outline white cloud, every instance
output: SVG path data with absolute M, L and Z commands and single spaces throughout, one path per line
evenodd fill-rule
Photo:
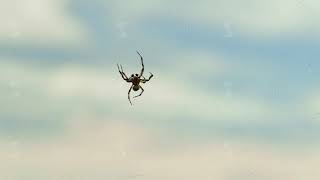
M 319 122 L 320 118 L 320 93 L 319 88 L 317 88 L 315 89 L 305 96 L 303 98 L 301 101 L 301 103 L 299 106 L 303 111 L 304 112 L 306 113 L 306 117 L 307 117 L 312 120 L 317 121 Z
M 0 160 L 1 158 L 0 168 L 4 170 L 0 175 L 1 179 L 17 180 L 22 178 L 26 180 L 51 179 L 91 179 L 95 180 L 110 179 L 123 179 L 136 177 L 141 180 L 148 179 L 166 179 L 171 180 L 188 179 L 219 179 L 223 180 L 238 179 L 277 179 L 290 180 L 307 179 L 314 180 L 319 179 L 320 174 L 317 170 L 317 164 L 319 160 L 319 147 L 290 149 L 265 144 L 229 142 L 221 139 L 213 139 L 209 142 L 195 142 L 191 141 L 177 142 L 166 140 L 170 146 L 164 146 L 158 134 L 132 123 L 118 119 L 114 119 L 113 123 L 102 122 L 90 117 L 81 121 L 75 126 L 70 126 L 71 131 L 62 137 L 43 142 L 34 143 L 27 141 L 19 141 L 18 145 L 13 146 L 10 140 L 1 139 Z M 91 122 L 91 126 L 87 124 L 79 125 L 85 121 Z M 12 159 L 13 154 L 20 154 Z M 101 122 L 93 125 L 92 122 Z
M 208 1 L 210 0 L 196 2 L 174 1 L 166 1 L 160 0 L 151 2 L 143 0 L 137 0 L 135 1 L 126 1 L 125 3 L 117 1 L 109 2 L 107 3 L 108 7 L 112 4 L 112 11 L 114 16 L 128 19 L 130 21 L 135 21 L 150 16 L 161 16 L 175 18 L 194 24 L 203 24 L 211 26 L 214 25 L 223 27 L 225 23 L 230 24 L 230 31 L 234 35 L 233 31 L 240 32 L 248 35 L 249 36 L 264 36 L 293 34 L 303 32 L 314 33 L 315 27 L 319 26 L 313 23 L 320 15 L 316 8 L 320 6 L 319 2 L 303 1 L 302 6 L 300 1 L 284 0 L 279 1 L 275 0 L 269 1 L 248 0 L 240 1 L 235 0 L 219 1 Z
M 240 119 L 249 121 L 254 120 L 264 120 L 272 116 L 279 114 L 280 108 L 265 100 L 254 97 L 250 98 L 235 94 L 231 97 L 227 97 L 223 94 L 213 91 L 208 91 L 198 88 L 190 81 L 183 77 L 178 77 L 173 74 L 175 68 L 164 73 L 157 75 L 148 83 L 143 85 L 145 91 L 143 96 L 133 100 L 134 105 L 146 114 L 152 114 L 156 113 L 160 119 L 164 119 L 173 114 L 184 114 L 197 119 L 224 120 L 232 118 Z M 126 108 L 127 95 L 130 85 L 122 80 L 114 65 L 114 70 L 110 69 L 102 71 L 79 68 L 64 68 L 59 71 L 53 72 L 47 80 L 46 85 L 49 95 L 58 98 L 69 98 L 73 97 L 82 98 L 93 98 L 100 102 L 108 102 L 114 104 L 119 104 L 123 103 Z
M 20 99 L 27 103 L 31 101 L 40 103 L 27 108 L 18 110 L 27 113 L 44 113 L 55 107 L 63 112 L 67 112 L 62 109 L 72 105 L 77 106 L 79 102 L 85 102 L 89 100 L 97 106 L 105 105 L 120 106 L 129 111 L 130 106 L 127 100 L 127 95 L 130 85 L 121 79 L 117 71 L 116 66 L 101 69 L 78 66 L 63 66 L 59 68 L 39 70 L 31 66 L 26 66 L 3 63 L 1 67 L 5 71 L 2 71 L 2 81 L 7 83 L 7 87 L 13 80 L 19 87 Z M 235 93 L 228 96 L 224 93 L 213 90 L 206 90 L 202 88 L 197 88 L 194 83 L 183 76 L 176 76 L 175 71 L 176 67 L 161 74 L 155 74 L 154 78 L 148 83 L 142 85 L 145 90 L 144 94 L 139 98 L 133 99 L 134 107 L 136 111 L 152 117 L 157 116 L 157 119 L 169 119 L 173 115 L 183 115 L 200 120 L 204 119 L 218 121 L 224 121 L 230 119 L 235 119 L 245 121 L 262 121 L 278 115 L 280 116 L 283 109 L 269 101 L 255 97 L 245 97 L 239 94 Z M 189 68 L 195 67 L 192 62 L 185 71 L 189 71 Z M 214 67 L 216 63 L 204 63 L 210 64 Z M 209 72 L 210 68 L 207 68 L 204 73 Z M 43 107 L 43 103 L 49 105 Z M 224 72 L 223 68 L 220 72 Z M 16 108 L 11 111 L 16 111 Z M 130 96 L 132 97 L 135 92 Z
M 43 43 L 69 43 L 74 45 L 84 39 L 84 32 L 80 25 L 75 23 L 75 21 L 65 12 L 67 1 L 61 0 L 14 0 L 10 1 L 0 0 L 0 38 L 4 41 L 30 42 Z

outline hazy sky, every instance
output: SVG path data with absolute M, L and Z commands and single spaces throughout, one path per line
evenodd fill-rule
M 319 82 L 320 50 L 320 3 L 315 0 L 271 0 L 267 1 L 249 0 L 193 1 L 171 0 L 129 0 L 125 1 L 109 0 L 94 1 L 76 0 L 0 0 L 0 180 L 118 180 L 122 179 L 161 180 L 198 180 L 250 180 L 277 179 L 282 180 L 319 179 L 318 164 L 320 160 L 320 87 Z M 140 51 L 145 60 L 145 73 L 153 72 L 155 78 L 143 85 L 145 92 L 130 105 L 126 96 L 131 85 L 121 79 L 116 64 L 121 62 L 127 75 L 139 72 L 141 68 L 136 50 Z

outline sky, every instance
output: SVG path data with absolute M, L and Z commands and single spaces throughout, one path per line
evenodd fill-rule
M 145 180 L 154 179 L 181 180 L 208 179 L 233 180 L 279 179 L 284 180 L 319 179 L 318 163 L 320 159 L 320 98 L 319 71 L 320 26 L 317 22 L 320 18 L 320 3 L 315 0 L 271 0 L 267 1 L 251 0 L 202 0 L 198 1 L 166 0 L 94 0 L 90 1 L 80 0 L 0 0 L 0 180 L 111 180 L 134 179 Z M 142 96 L 133 100 L 133 106 L 128 102 L 127 95 L 130 84 L 122 80 L 117 68 L 117 63 L 121 63 L 127 75 L 139 73 L 141 66 L 137 50 L 143 55 L 145 66 L 145 77 L 151 71 L 155 76 L 147 83 L 142 85 L 145 91 Z M 133 91 L 132 96 L 139 93 Z

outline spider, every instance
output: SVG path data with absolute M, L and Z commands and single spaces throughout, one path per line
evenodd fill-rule
M 118 69 L 120 74 L 123 79 L 124 80 L 129 83 L 133 83 L 132 84 L 128 92 L 128 99 L 131 105 L 132 105 L 132 103 L 130 97 L 130 93 L 133 88 L 134 91 L 138 91 L 140 89 L 141 89 L 141 93 L 140 94 L 133 97 L 134 98 L 138 97 L 142 95 L 144 91 L 145 90 L 141 87 L 140 82 L 145 83 L 149 81 L 153 76 L 153 75 L 150 71 L 150 76 L 147 80 L 143 75 L 144 71 L 144 67 L 143 58 L 139 52 L 137 51 L 136 51 L 140 57 L 141 61 L 142 67 L 140 74 L 132 74 L 130 78 L 128 78 L 126 74 L 123 71 L 122 65 L 117 64 Z

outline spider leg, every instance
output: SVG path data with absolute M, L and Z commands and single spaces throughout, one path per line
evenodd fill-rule
M 123 79 L 124 80 L 128 82 L 131 82 L 127 76 L 123 71 L 123 69 L 121 63 L 119 67 L 119 64 L 117 64 L 118 70 L 121 75 Z
M 118 70 L 124 80 L 125 80 L 125 76 L 123 74 L 122 67 L 120 68 L 119 64 L 117 64 Z
M 124 73 L 122 65 L 120 65 L 122 73 L 126 78 L 127 79 L 128 79 L 127 75 Z
M 141 89 L 142 90 L 140 94 L 133 97 L 134 98 L 138 97 L 142 95 L 144 91 L 144 90 L 139 84 L 139 86 Z
M 149 81 L 149 79 L 150 81 L 153 76 L 153 75 L 150 71 L 150 75 L 148 79 L 144 78 L 143 80 L 142 78 L 142 83 L 145 83 Z
M 130 97 L 130 93 L 133 87 L 133 85 L 132 85 L 129 90 L 128 93 L 128 99 L 131 105 L 132 105 L 132 103 Z
M 122 74 L 124 73 L 121 65 L 119 67 L 119 64 L 117 64 L 118 70 L 122 77 L 124 78 L 126 77 Z
M 150 72 L 149 71 L 150 75 L 150 76 L 148 80 L 152 80 L 151 79 L 154 75 Z
M 143 84 L 144 82 L 144 81 L 148 80 L 142 75 L 141 77 L 143 78 L 140 78 L 140 80 Z
M 142 67 L 139 77 L 139 78 L 143 75 L 144 71 L 144 67 L 143 58 L 141 54 L 137 51 L 136 51 L 140 57 L 141 61 Z

